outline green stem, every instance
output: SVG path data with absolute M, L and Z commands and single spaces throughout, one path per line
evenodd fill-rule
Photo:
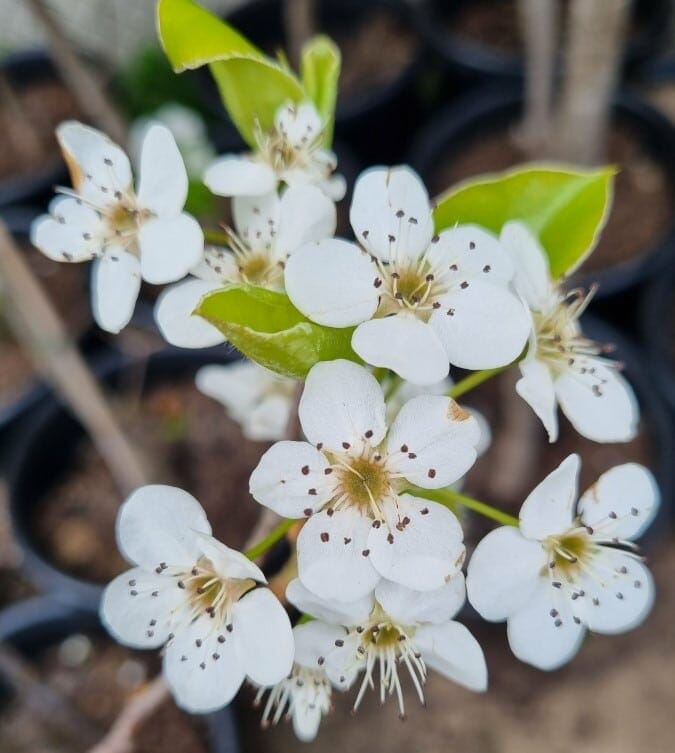
M 222 245 L 228 245 L 230 242 L 230 236 L 226 233 L 221 231 L 208 229 L 204 229 L 203 232 L 205 241 L 211 243 Z
M 386 389 L 384 394 L 385 402 L 388 402 L 396 393 L 403 383 L 403 380 L 393 373 L 391 379 Z
M 455 510 L 457 505 L 465 507 L 481 515 L 504 525 L 515 526 L 519 526 L 519 519 L 492 506 L 449 488 L 435 490 L 415 489 L 412 494 L 437 502 Z
M 486 369 L 474 372 L 458 382 L 446 392 L 446 395 L 454 399 L 468 392 L 493 377 L 509 368 L 510 364 L 492 369 Z
M 267 551 L 282 538 L 283 538 L 295 522 L 292 518 L 282 522 L 263 539 L 245 552 L 245 556 L 252 560 L 255 559 Z

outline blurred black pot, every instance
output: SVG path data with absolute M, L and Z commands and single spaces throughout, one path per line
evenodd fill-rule
M 613 120 L 617 125 L 630 130 L 631 135 L 662 170 L 666 181 L 672 209 L 668 212 L 668 227 L 662 237 L 636 255 L 606 268 L 587 273 L 582 270 L 573 276 L 573 283 L 586 287 L 596 281 L 599 285 L 596 300 L 625 292 L 672 262 L 675 256 L 675 127 L 657 110 L 629 93 L 621 93 L 614 99 Z M 441 163 L 466 152 L 468 145 L 478 144 L 482 138 L 505 133 L 520 120 L 523 102 L 520 88 L 515 86 L 493 86 L 476 90 L 436 115 L 417 135 L 408 160 L 434 190 L 434 178 Z M 522 160 L 505 159 L 501 151 L 492 155 L 498 164 L 481 166 L 480 173 L 486 173 L 505 169 Z
M 14 605 L 0 612 L 0 643 L 6 643 L 23 655 L 28 660 L 41 650 L 65 639 L 70 635 L 77 634 L 103 635 L 104 631 L 100 623 L 96 610 L 77 608 L 43 597 L 38 597 Z M 229 706 L 216 713 L 206 716 L 211 753 L 239 753 L 240 748 L 233 714 Z M 11 682 L 0 674 L 0 685 L 7 686 L 11 693 Z
M 649 367 L 662 392 L 669 404 L 672 412 L 671 417 L 675 420 L 675 266 L 671 265 L 664 273 L 658 276 L 643 289 L 641 332 L 649 359 Z
M 512 0 L 429 0 L 420 9 L 417 18 L 418 25 L 429 45 L 453 73 L 473 82 L 483 79 L 518 80 L 524 75 L 523 62 L 519 34 L 520 28 L 517 3 Z M 631 72 L 657 53 L 667 40 L 671 8 L 669 0 L 637 0 L 633 5 L 632 24 L 624 58 L 625 72 Z M 490 41 L 469 35 L 453 29 L 459 15 L 465 12 L 495 14 L 494 26 L 505 38 L 502 48 Z

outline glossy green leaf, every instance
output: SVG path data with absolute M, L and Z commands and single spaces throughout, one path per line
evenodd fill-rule
M 308 41 L 303 47 L 301 62 L 301 73 L 302 81 L 306 94 L 314 103 L 325 124 L 324 137 L 324 143 L 327 147 L 331 146 L 341 64 L 341 57 L 339 49 L 331 39 L 325 36 L 316 36 Z
M 496 233 L 510 220 L 521 220 L 537 235 L 549 258 L 553 279 L 573 272 L 591 253 L 609 216 L 613 195 L 613 181 L 616 170 L 611 167 L 596 169 L 577 169 L 532 163 L 505 172 L 480 176 L 453 187 L 439 198 L 434 212 L 435 224 L 438 231 L 451 227 L 457 223 L 476 223 Z
M 252 360 L 278 373 L 291 377 L 304 378 L 313 365 L 320 361 L 342 358 L 359 361 L 351 347 L 352 329 L 334 329 L 315 324 L 304 317 L 291 303 L 286 294 L 248 285 L 234 285 L 206 296 L 195 311 L 220 330 L 231 344 Z

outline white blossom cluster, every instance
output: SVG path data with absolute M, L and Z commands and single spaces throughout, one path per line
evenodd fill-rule
M 140 648 L 163 647 L 164 673 L 180 706 L 203 713 L 227 705 L 246 678 L 257 686 L 265 723 L 290 716 L 299 739 L 312 740 L 335 692 L 353 691 L 355 710 L 369 688 L 377 688 L 382 701 L 394 695 L 402 717 L 406 684 L 422 702 L 429 668 L 473 692 L 486 690 L 488 677 L 484 653 L 467 627 L 457 620 L 467 599 L 486 620 L 506 620 L 509 643 L 517 658 L 548 671 L 575 655 L 587 630 L 610 634 L 637 626 L 650 609 L 654 592 L 651 576 L 632 544 L 654 517 L 660 498 L 651 473 L 633 462 L 609 470 L 577 501 L 578 456 L 571 455 L 536 487 L 522 505 L 518 524 L 499 527 L 479 542 L 468 564 L 461 521 L 434 493 L 460 483 L 490 439 L 486 421 L 448 396 L 450 368 L 497 369 L 516 363 L 522 375 L 515 389 L 541 420 L 552 442 L 558 437 L 557 405 L 581 435 L 598 442 L 626 442 L 636 435 L 639 415 L 633 392 L 603 348 L 584 336 L 578 323 L 589 296 L 566 292 L 552 280 L 545 251 L 517 217 L 496 235 L 477 225 L 458 225 L 436 233 L 430 199 L 419 177 L 409 167 L 372 167 L 357 179 L 349 214 L 355 240 L 335 238 L 336 204 L 346 190 L 333 154 L 322 147 L 323 124 L 313 104 L 281 106 L 271 132 L 257 134 L 257 150 L 245 156 L 224 155 L 206 168 L 203 181 L 216 194 L 232 197 L 233 228 L 227 228 L 227 245 L 206 245 L 198 222 L 183 212 L 187 188 L 186 170 L 168 128 L 154 124 L 145 130 L 136 189 L 127 156 L 102 134 L 79 123 L 64 123 L 57 133 L 73 176 L 74 190 L 63 189 L 33 230 L 33 241 L 49 258 L 65 262 L 94 261 L 92 291 L 94 313 L 101 327 L 116 333 L 129 322 L 142 279 L 153 284 L 175 283 L 161 294 L 155 315 L 166 341 L 182 347 L 209 347 L 226 341 L 220 330 L 193 312 L 205 295 L 241 282 L 284 293 L 310 322 L 336 329 L 349 328 L 356 360 L 326 360 L 311 367 L 297 403 L 296 381 L 249 362 L 203 368 L 197 376 L 198 389 L 221 402 L 250 439 L 275 441 L 249 478 L 252 498 L 283 518 L 298 520 L 297 573 L 284 596 L 305 617 L 295 628 L 252 560 L 215 540 L 201 506 L 188 493 L 171 487 L 147 486 L 134 493 L 121 508 L 117 528 L 120 549 L 133 566 L 107 587 L 100 611 L 107 628 L 121 643 Z M 303 440 L 285 436 L 297 408 Z

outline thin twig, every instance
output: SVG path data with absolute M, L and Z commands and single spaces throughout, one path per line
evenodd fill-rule
M 95 74 L 79 60 L 58 22 L 43 0 L 26 0 L 33 14 L 41 23 L 48 38 L 55 63 L 64 81 L 68 86 L 85 116 L 105 132 L 114 141 L 124 147 L 128 135 L 126 125 Z
M 0 277 L 10 304 L 7 308 L 7 317 L 17 340 L 31 355 L 38 370 L 53 386 L 82 423 L 110 470 L 121 492 L 125 495 L 147 482 L 137 453 L 119 427 L 100 387 L 69 337 L 60 318 L 26 263 L 4 224 L 0 220 Z
M 297 69 L 300 64 L 302 47 L 313 34 L 316 27 L 315 8 L 315 0 L 283 0 L 282 4 L 284 25 L 286 37 L 288 55 L 291 63 Z

